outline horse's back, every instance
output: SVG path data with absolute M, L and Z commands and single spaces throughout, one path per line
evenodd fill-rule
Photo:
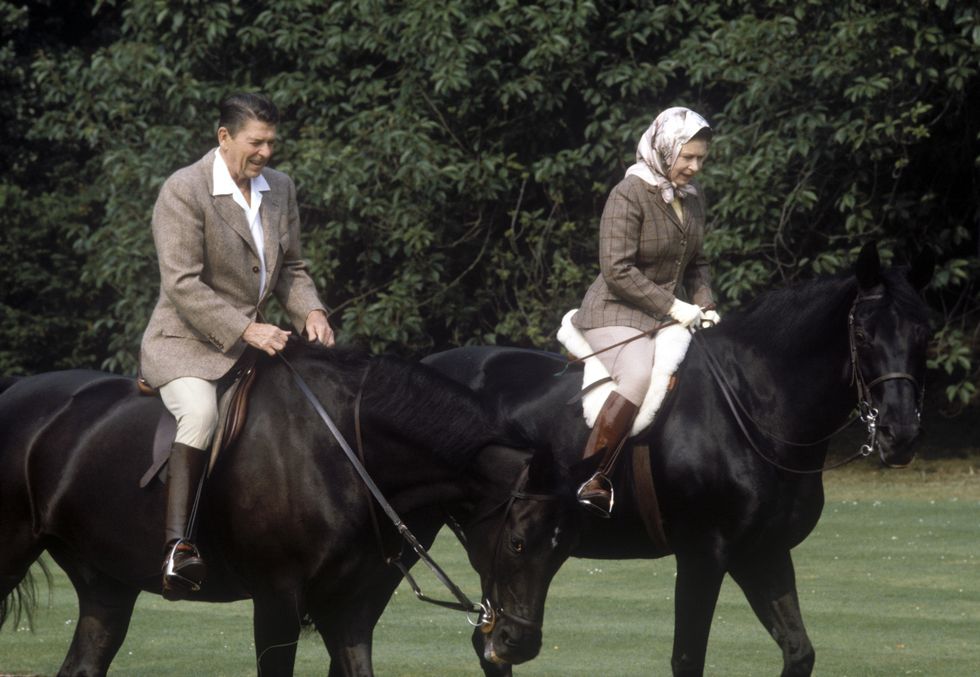
M 512 390 L 522 390 L 534 384 L 554 385 L 553 377 L 562 371 L 567 362 L 561 355 L 539 350 L 509 347 L 489 346 L 465 346 L 430 355 L 424 358 L 422 362 L 434 367 L 447 376 L 477 392 Z
M 114 408 L 121 399 L 135 398 L 138 392 L 133 379 L 90 370 L 68 370 L 44 373 L 18 379 L 0 394 L 0 449 L 13 450 L 35 445 L 43 435 L 59 428 L 61 423 L 73 424 L 83 429 Z
M 140 474 L 149 464 L 152 438 L 162 405 L 158 399 L 139 396 L 134 379 L 88 370 L 72 370 L 46 373 L 21 379 L 0 395 L 0 485 L 0 510 L 21 510 L 23 506 L 7 505 L 11 501 L 21 501 L 28 495 L 35 530 L 47 533 L 59 532 L 67 523 L 93 525 L 95 519 L 103 519 L 107 525 L 119 521 L 124 512 L 128 517 L 143 512 L 148 493 L 138 488 Z

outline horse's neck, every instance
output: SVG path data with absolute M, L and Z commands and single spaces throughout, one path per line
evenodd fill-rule
M 771 314 L 764 304 L 757 308 L 750 319 L 754 324 L 750 338 L 744 338 L 731 346 L 733 364 L 761 410 L 770 412 L 770 418 L 777 419 L 791 432 L 819 436 L 840 423 L 854 406 L 853 391 L 848 383 L 849 347 L 847 332 L 847 317 L 853 295 L 851 288 L 842 280 L 810 290 L 792 313 Z M 787 309 L 794 308 L 785 302 L 777 307 Z

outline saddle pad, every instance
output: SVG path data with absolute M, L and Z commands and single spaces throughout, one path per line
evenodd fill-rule
M 631 436 L 636 435 L 651 424 L 666 395 L 671 377 L 684 359 L 691 340 L 690 332 L 679 325 L 671 325 L 660 330 L 655 337 L 655 360 L 652 366 L 650 386 L 632 427 Z M 592 428 L 600 410 L 608 395 L 615 390 L 615 385 L 610 379 L 609 373 L 596 355 L 584 359 L 583 390 L 587 391 L 582 398 L 583 414 L 587 425 Z M 570 322 L 578 309 L 574 309 L 565 314 L 557 334 L 558 340 L 572 356 L 590 355 L 595 352 L 579 329 Z M 594 384 L 601 380 L 606 381 L 589 389 Z

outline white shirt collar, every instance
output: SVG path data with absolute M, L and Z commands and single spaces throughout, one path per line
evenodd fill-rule
M 238 187 L 233 180 L 219 149 L 215 149 L 215 160 L 213 166 L 213 195 L 234 195 Z M 251 179 L 251 189 L 253 192 L 270 190 L 270 187 L 264 175 L 260 174 L 256 177 Z

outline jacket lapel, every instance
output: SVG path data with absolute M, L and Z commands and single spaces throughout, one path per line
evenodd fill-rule
M 656 187 L 648 185 L 648 190 L 651 195 L 651 201 L 665 214 L 666 218 L 682 232 L 686 231 L 686 225 L 678 217 L 672 206 L 664 202 L 659 191 Z M 685 221 L 687 221 L 687 212 L 685 209 L 684 213 L 685 217 Z M 674 199 L 681 199 L 676 197 Z
M 243 210 L 234 200 L 230 194 L 214 196 L 214 188 L 213 165 L 215 160 L 214 156 L 216 151 L 212 150 L 202 159 L 202 171 L 205 175 L 208 195 L 217 214 L 231 229 L 238 233 L 255 254 L 258 255 L 257 249 L 254 244 Z
M 264 192 L 259 210 L 263 228 L 264 242 L 264 251 L 266 267 L 269 274 L 273 274 L 277 266 L 280 250 L 279 243 L 283 234 L 281 225 L 283 220 L 283 201 L 280 194 L 273 188 L 270 181 L 270 189 Z M 271 284 L 266 289 L 267 295 L 270 290 Z
M 220 195 L 216 196 L 212 196 L 212 202 L 216 211 L 232 230 L 239 234 L 257 257 L 258 254 L 247 224 L 244 212 L 240 206 L 236 203 L 231 195 Z

